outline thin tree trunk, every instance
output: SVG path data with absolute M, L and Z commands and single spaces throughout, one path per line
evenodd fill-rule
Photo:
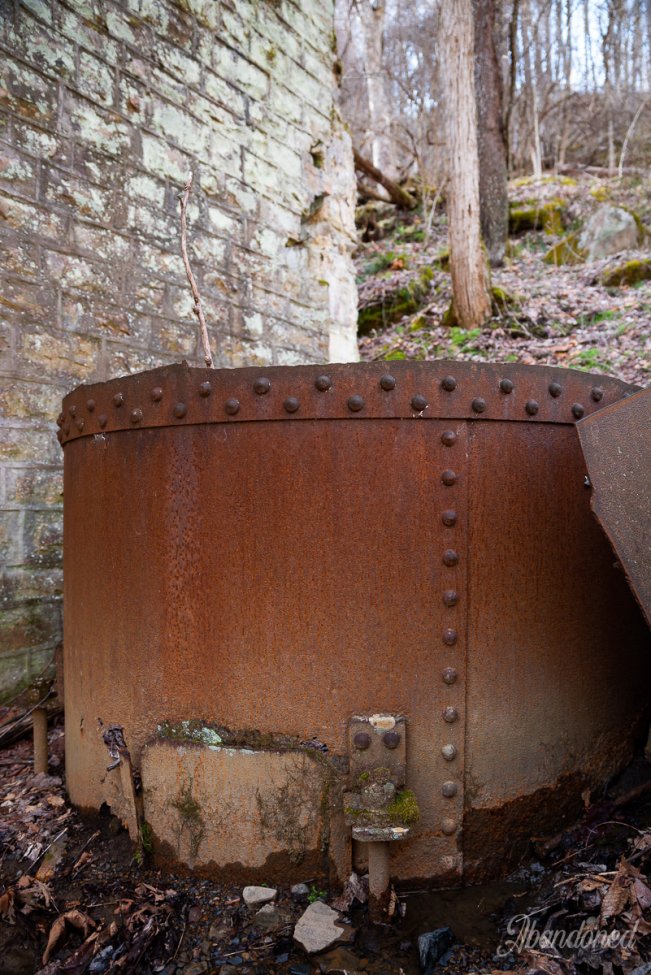
M 492 266 L 499 266 L 503 263 L 508 232 L 508 201 L 506 148 L 503 120 L 502 77 L 496 49 L 497 14 L 497 0 L 473 0 L 475 23 L 475 82 L 477 102 L 479 176 L 480 213 L 482 234 Z
M 366 84 L 372 141 L 372 163 L 392 179 L 397 175 L 397 169 L 394 162 L 390 135 L 391 123 L 390 103 L 383 60 L 385 8 L 382 0 L 377 0 L 373 3 L 368 0 L 362 0 L 358 6 L 364 40 Z
M 446 125 L 449 160 L 448 229 L 453 297 L 453 313 L 461 327 L 474 327 L 484 324 L 492 314 L 487 261 L 481 244 L 479 200 L 479 169 L 477 139 L 477 117 L 473 68 L 474 40 L 472 0 L 446 0 L 441 6 L 440 32 L 443 63 L 442 83 L 446 116 Z

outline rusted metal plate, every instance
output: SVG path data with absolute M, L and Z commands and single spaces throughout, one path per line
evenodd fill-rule
M 65 629 L 67 778 L 73 802 L 95 809 L 108 799 L 105 753 L 96 718 L 122 725 L 135 764 L 160 723 L 197 719 L 240 731 L 239 744 L 256 748 L 280 734 L 325 745 L 334 772 L 344 779 L 350 716 L 377 713 L 404 714 L 409 727 L 406 784 L 416 795 L 422 819 L 407 841 L 391 844 L 391 872 L 396 878 L 448 882 L 467 876 L 500 868 L 513 844 L 511 809 L 526 801 L 518 833 L 538 830 L 542 792 L 552 828 L 566 800 L 618 767 L 630 747 L 649 687 L 649 665 L 635 607 L 590 510 L 574 416 L 616 401 L 628 388 L 614 380 L 554 369 L 436 363 L 403 363 L 382 364 L 209 372 L 178 366 L 76 390 L 65 399 L 62 434 L 65 444 Z M 330 854 L 342 879 L 350 869 L 346 843 L 330 825 Z M 268 879 L 282 873 L 277 850 L 269 850 Z M 553 792 L 565 773 L 575 775 L 566 794 Z M 224 405 L 235 398 L 239 409 L 227 414 Z M 143 409 L 133 424 L 128 411 Z
M 439 418 L 524 421 L 541 423 L 573 423 L 621 397 L 628 386 L 610 377 L 544 367 L 464 362 L 396 362 L 327 366 L 327 371 L 314 366 L 207 370 L 174 365 L 100 384 L 79 387 L 65 398 L 59 419 L 59 440 L 63 444 L 80 437 L 119 430 L 206 423 L 257 422 L 267 420 L 402 418 Z
M 582 421 L 577 427 L 593 490 L 592 503 L 594 513 L 606 532 L 619 558 L 625 573 L 651 626 L 651 388 L 647 388 L 617 402 Z

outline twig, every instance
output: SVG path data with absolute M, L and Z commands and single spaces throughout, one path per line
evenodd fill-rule
M 182 194 L 179 195 L 181 218 L 181 248 L 183 261 L 191 289 L 194 303 L 193 310 L 200 323 L 200 331 L 205 363 L 210 369 L 213 365 L 213 360 L 211 352 L 207 327 L 202 307 L 201 299 L 196 281 L 190 265 L 187 247 L 187 205 L 193 181 L 193 174 L 190 173 Z

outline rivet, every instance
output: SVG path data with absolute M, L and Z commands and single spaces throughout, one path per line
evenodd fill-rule
M 525 405 L 525 409 L 528 415 L 533 416 L 537 414 L 539 410 L 539 403 L 534 400 L 528 400 Z
M 163 390 L 159 387 L 154 387 L 151 392 L 151 398 L 153 402 L 158 402 L 162 399 L 163 395 Z
M 441 821 L 441 829 L 444 835 L 453 835 L 457 829 L 457 825 L 455 821 L 451 819 L 446 818 Z
M 396 385 L 396 381 L 394 377 L 390 374 L 386 374 L 381 377 L 380 381 L 380 385 L 382 389 L 386 391 L 390 391 L 394 389 Z
M 579 403 L 575 403 L 572 407 L 572 413 L 577 420 L 583 417 L 585 412 L 585 409 L 583 405 Z
M 451 549 L 449 549 L 444 552 L 443 561 L 446 566 L 451 567 L 457 565 L 458 561 L 458 555 L 456 551 Z
M 506 394 L 510 394 L 514 389 L 514 385 L 512 381 L 505 378 L 500 381 L 500 389 L 502 393 Z
M 555 398 L 559 397 L 562 393 L 562 387 L 558 382 L 553 382 L 548 385 L 548 390 L 551 396 Z
M 452 781 L 447 781 L 443 783 L 441 791 L 443 796 L 447 798 L 451 798 L 457 796 L 458 787 L 456 782 Z
M 454 646 L 457 642 L 457 630 L 450 628 L 444 630 L 443 635 L 443 642 L 448 646 Z
M 457 480 L 457 474 L 452 470 L 448 469 L 443 471 L 441 477 L 442 483 L 447 486 L 451 486 L 455 484 Z
M 445 376 L 441 382 L 441 385 L 444 390 L 450 392 L 454 390 L 457 386 L 457 382 L 455 378 L 451 376 Z
M 353 743 L 354 747 L 360 750 L 365 750 L 369 748 L 371 743 L 371 738 L 369 734 L 365 732 L 357 732 L 353 738 Z
M 354 412 L 358 412 L 363 409 L 364 405 L 364 399 L 359 395 L 353 395 L 348 399 L 347 404 L 350 411 Z
M 421 412 L 425 410 L 428 406 L 428 401 L 423 395 L 417 394 L 412 397 L 411 404 L 412 409 L 417 412 Z
M 231 398 L 226 401 L 224 408 L 227 414 L 232 415 L 236 415 L 240 408 L 240 402 L 235 398 Z
M 298 399 L 294 397 L 288 397 L 284 402 L 284 407 L 285 411 L 291 414 L 296 412 L 299 408 L 300 404 Z
M 391 750 L 397 748 L 400 742 L 401 737 L 399 733 L 395 731 L 387 731 L 383 736 L 383 743 L 385 747 Z
M 447 526 L 447 527 L 451 527 L 455 525 L 457 521 L 457 515 L 456 511 L 452 510 L 447 510 L 443 512 L 442 517 L 443 524 Z
M 66 436 L 68 436 L 70 432 L 70 421 L 66 422 L 63 428 L 63 431 Z
M 454 590 L 448 590 L 443 593 L 443 602 L 446 607 L 451 607 L 455 606 L 458 602 L 458 593 Z
M 452 723 L 456 722 L 459 716 L 457 710 L 453 707 L 447 707 L 443 712 L 443 718 L 446 723 Z
M 483 413 L 486 409 L 486 402 L 482 397 L 478 397 L 472 400 L 472 408 L 474 412 L 479 413 Z
M 442 672 L 442 679 L 446 684 L 451 685 L 455 683 L 458 677 L 458 674 L 455 668 L 447 667 Z
M 260 395 L 264 395 L 268 393 L 271 387 L 271 381 L 266 377 L 259 377 L 254 383 L 254 390 L 256 394 Z
M 325 375 L 321 375 L 316 378 L 315 382 L 315 386 L 318 391 L 324 392 L 329 390 L 332 386 L 332 382 L 329 376 Z
M 76 421 L 76 425 L 77 429 L 79 432 L 83 431 L 84 427 L 84 419 L 80 417 Z
M 131 423 L 136 424 L 141 422 L 143 418 L 143 412 L 141 408 L 137 408 L 132 410 L 130 416 Z
M 105 414 L 99 414 L 98 419 L 98 423 L 101 428 L 105 427 L 107 423 L 107 415 Z
M 173 412 L 174 416 L 178 419 L 182 419 L 187 414 L 187 408 L 185 404 L 180 402 L 175 405 Z
M 446 446 L 452 446 L 456 443 L 457 437 L 456 433 L 451 430 L 447 430 L 442 433 L 441 438 L 441 442 Z
M 199 385 L 199 395 L 205 398 L 211 395 L 212 389 L 211 383 L 208 380 Z
M 452 761 L 456 758 L 457 754 L 457 748 L 452 744 L 450 743 L 443 746 L 442 745 L 441 752 L 443 756 L 446 761 Z
M 123 393 L 116 393 L 113 398 L 113 402 L 116 407 L 121 407 L 124 403 L 124 397 Z
M 96 404 L 95 400 L 91 398 L 87 400 L 86 407 L 87 405 L 87 410 L 92 413 L 95 410 Z
M 57 426 L 62 427 L 65 417 L 64 413 L 62 411 L 58 416 L 56 421 L 57 425 Z
M 76 405 L 71 405 L 68 410 L 69 415 L 74 418 L 75 417 L 77 412 L 77 408 Z
M 591 393 L 591 399 L 595 402 L 600 402 L 604 395 L 604 391 L 602 387 L 597 386 L 592 388 Z
M 64 442 L 63 441 L 64 437 L 63 431 L 59 428 L 56 435 L 59 442 L 60 443 Z

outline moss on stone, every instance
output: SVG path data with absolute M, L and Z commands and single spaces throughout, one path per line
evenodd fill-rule
M 512 308 L 516 307 L 518 303 L 516 298 L 503 288 L 496 286 L 491 286 L 491 302 L 493 315 L 499 315 Z
M 564 237 L 550 248 L 546 253 L 543 258 L 544 263 L 555 266 L 568 265 L 576 265 L 584 262 L 586 255 L 586 251 L 579 246 L 579 232 L 574 232 Z
M 381 329 L 395 323 L 405 316 L 412 315 L 419 311 L 424 302 L 428 292 L 432 275 L 431 267 L 423 270 L 407 284 L 388 291 L 359 310 L 358 317 L 358 334 L 363 335 L 375 329 Z
M 630 286 L 642 281 L 651 280 L 651 259 L 634 259 L 621 264 L 616 265 L 606 269 L 601 276 L 601 284 L 607 287 L 613 287 Z
M 509 215 L 509 233 L 515 235 L 532 230 L 543 230 L 547 233 L 556 235 L 562 233 L 564 228 L 564 213 L 566 209 L 566 204 L 562 199 L 555 198 L 548 201 L 540 203 L 536 201 L 510 204 Z
M 391 822 L 395 825 L 408 826 L 418 822 L 420 815 L 418 804 L 415 794 L 410 789 L 405 789 L 396 793 L 394 800 L 387 808 L 387 813 Z

